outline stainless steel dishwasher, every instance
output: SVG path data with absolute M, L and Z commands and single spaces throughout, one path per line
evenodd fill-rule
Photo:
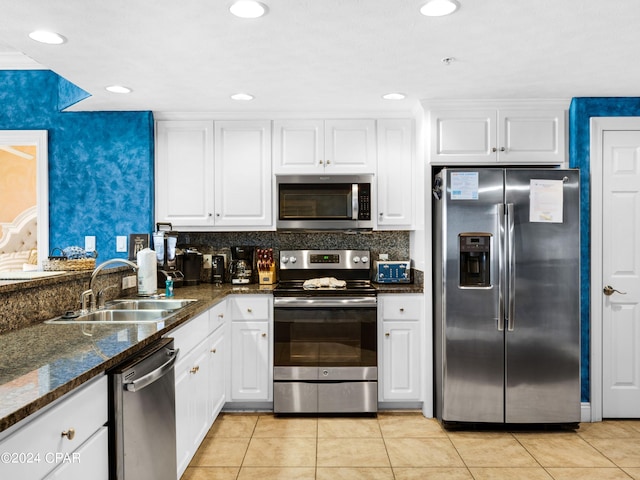
M 173 347 L 173 338 L 164 338 L 148 346 L 110 371 L 110 449 L 111 473 L 110 478 L 118 480 L 177 480 L 175 408 L 175 384 L 174 365 L 178 352 Z

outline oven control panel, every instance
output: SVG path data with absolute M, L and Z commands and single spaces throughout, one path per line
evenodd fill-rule
M 280 268 L 285 270 L 290 269 L 331 269 L 335 270 L 350 269 L 370 269 L 370 252 L 365 250 L 331 250 L 327 251 L 321 250 L 284 250 L 280 252 Z

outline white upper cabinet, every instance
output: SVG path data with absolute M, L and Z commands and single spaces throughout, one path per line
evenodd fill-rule
M 345 173 L 375 173 L 376 161 L 375 120 L 359 119 L 345 120 L 280 120 L 274 121 L 273 169 L 275 174 Z
M 385 119 L 377 122 L 377 151 L 378 155 L 377 170 L 377 198 L 378 214 L 377 223 L 378 229 L 402 228 L 407 229 L 413 225 L 414 180 L 413 170 L 414 166 L 413 155 L 414 150 L 413 131 L 413 121 L 409 119 Z
M 272 227 L 271 188 L 271 121 L 157 121 L 156 182 L 155 192 L 156 210 L 156 222 L 170 222 L 176 228 L 185 227 L 199 229 L 224 230 L 230 227 L 258 229 Z
M 267 120 L 262 121 L 225 121 L 215 122 L 215 225 L 227 227 L 248 226 L 272 226 L 271 193 L 271 123 Z
M 213 154 L 214 126 L 213 121 L 158 121 L 156 131 L 155 205 L 156 222 L 171 222 L 173 226 L 213 226 L 214 198 L 213 182 L 214 162 Z
M 562 165 L 566 160 L 566 102 L 541 100 L 522 102 L 507 101 L 503 103 L 478 101 L 458 102 L 433 102 L 429 105 L 430 145 L 430 164 L 490 164 L 494 163 Z

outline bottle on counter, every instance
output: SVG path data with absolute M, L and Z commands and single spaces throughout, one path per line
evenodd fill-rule
M 168 276 L 165 283 L 166 288 L 165 293 L 165 297 L 173 297 L 174 295 L 174 291 L 173 278 L 170 276 Z

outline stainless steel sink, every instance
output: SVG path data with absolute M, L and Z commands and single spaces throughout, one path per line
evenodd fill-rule
M 89 323 L 93 324 L 126 323 L 150 323 L 163 321 L 176 314 L 177 311 L 193 302 L 197 299 L 168 299 L 146 298 L 135 298 L 133 299 L 118 299 L 108 302 L 104 308 L 83 314 L 79 312 L 68 312 L 60 317 L 44 321 L 49 324 L 72 324 Z
M 156 299 L 143 298 L 139 299 L 118 299 L 105 303 L 105 310 L 165 310 L 174 311 L 180 309 L 197 300 L 193 299 Z
M 84 314 L 76 315 L 71 313 L 52 319 L 45 321 L 45 323 L 58 324 L 101 323 L 105 324 L 110 323 L 149 323 L 162 321 L 176 313 L 168 310 L 118 310 L 105 310 L 98 310 Z

